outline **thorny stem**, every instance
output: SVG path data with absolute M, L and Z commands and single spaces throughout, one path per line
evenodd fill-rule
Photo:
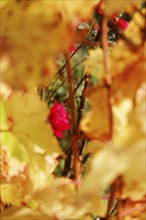
M 102 44 L 103 48 L 104 64 L 105 72 L 106 74 L 107 84 L 111 84 L 110 69 L 110 63 L 108 51 L 108 29 L 107 24 L 108 20 L 107 17 L 105 17 L 103 18 L 102 27 Z
M 73 158 L 74 162 L 74 177 L 77 182 L 78 182 L 79 178 L 79 167 L 78 150 L 78 138 L 76 122 L 76 115 L 75 106 L 74 97 L 73 80 L 72 73 L 70 64 L 70 60 L 69 53 L 66 54 L 67 64 L 67 74 L 69 86 L 70 102 L 71 115 L 72 123 L 72 130 L 73 134 L 72 139 Z

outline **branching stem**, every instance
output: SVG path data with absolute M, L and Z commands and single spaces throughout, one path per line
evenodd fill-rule
M 85 39 L 86 40 L 83 40 L 83 44 L 82 42 L 77 49 L 69 56 L 69 59 L 71 59 L 79 50 L 84 44 L 84 41 L 86 41 L 89 37 L 91 33 L 96 22 L 96 19 L 94 19 L 90 27 L 89 31 L 86 36 Z M 62 70 L 66 67 L 67 63 L 67 59 L 66 61 L 62 67 L 60 68 L 56 74 L 60 74 L 58 73 L 62 72 Z

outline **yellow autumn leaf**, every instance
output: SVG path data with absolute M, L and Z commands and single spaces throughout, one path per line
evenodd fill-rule
M 91 166 L 90 171 L 86 177 L 84 178 L 83 183 L 81 190 L 82 193 L 88 192 L 88 193 L 92 194 L 96 193 L 97 195 L 101 195 L 102 192 L 111 184 L 113 180 L 121 174 L 125 170 L 127 165 L 126 162 L 122 163 L 119 160 L 118 152 L 117 152 L 113 149 L 109 147 L 104 147 L 101 151 L 94 155 L 94 157 Z
M 5 217 L 9 218 L 11 214 L 14 219 L 16 215 L 16 217 L 28 219 L 31 215 L 33 220 L 33 216 L 34 217 L 38 218 L 38 216 L 46 216 L 50 219 L 51 219 L 56 216 L 61 220 L 68 219 L 87 219 L 83 217 L 88 213 L 89 213 L 94 210 L 96 214 L 97 213 L 100 214 L 105 212 L 105 207 L 97 196 L 96 197 L 92 195 L 88 194 L 77 194 L 76 189 L 75 191 L 75 186 L 72 180 L 65 178 L 61 178 L 57 179 L 53 179 L 48 186 L 42 189 L 37 190 L 33 195 L 32 193 L 32 200 L 30 198 L 30 204 L 33 199 L 37 207 L 33 210 L 29 209 L 25 207 L 20 207 L 19 209 L 11 208 L 8 212 L 7 210 L 2 213 L 2 219 Z
M 120 1 L 122 0 L 105 0 L 104 2 L 103 0 L 102 9 L 103 9 L 105 14 L 108 16 L 112 15 L 114 13 L 125 9 L 132 5 L 138 5 L 143 1 L 139 0 L 138 1 L 136 0 L 130 1 L 124 0 Z
M 4 203 L 9 204 L 16 205 L 14 206 L 18 205 L 16 206 L 20 205 L 20 196 L 21 192 L 20 192 L 21 190 L 17 185 L 8 183 L 4 183 L 6 184 L 2 184 L 0 185 L 1 191 L 1 199 Z
M 127 67 L 127 65 L 129 65 L 134 62 L 138 59 L 137 52 L 136 50 L 134 54 L 133 51 L 124 41 L 120 40 L 119 42 L 112 47 L 110 54 L 110 58 L 111 66 L 110 73 L 112 77 L 116 76 L 117 75 L 122 74 L 122 73 Z
M 81 121 L 80 127 L 86 134 L 88 136 L 91 138 L 94 138 L 104 140 L 109 139 L 111 138 L 112 126 L 112 116 L 110 102 L 110 94 L 108 88 L 104 87 L 94 87 L 96 88 L 92 88 L 88 93 L 87 96 L 91 105 L 91 111 L 86 114 L 86 115 Z
M 103 54 L 103 50 L 100 48 L 95 48 L 97 49 L 93 49 L 89 50 L 89 55 L 87 59 L 87 60 L 84 61 L 84 66 L 85 70 L 84 68 L 85 73 L 90 74 L 92 74 L 96 76 L 100 83 L 100 81 L 102 81 L 105 75 L 104 74 L 104 67 Z
M 145 66 L 144 48 L 142 45 L 140 48 L 135 51 L 136 55 L 135 59 L 133 54 L 133 61 L 128 63 L 123 69 L 122 67 L 123 71 L 120 74 L 114 77 L 113 77 L 111 86 L 112 92 L 116 98 L 116 100 L 120 101 L 122 99 L 126 97 L 132 99 L 133 101 L 136 96 L 137 91 L 141 85 L 145 80 L 144 68 Z
M 79 22 L 79 19 L 87 17 L 91 14 L 94 4 L 86 0 L 76 1 L 73 5 L 71 1 L 31 1 L 26 0 L 20 1 L 10 0 L 4 5 L 1 11 L 1 38 L 2 40 L 1 45 L 2 53 L 1 57 L 2 73 L 2 80 L 4 81 L 14 88 L 21 88 L 25 90 L 33 86 L 43 84 L 49 84 L 51 83 L 55 73 L 57 71 L 56 67 L 55 58 L 68 49 L 73 39 L 75 27 Z
M 35 220 L 41 220 L 43 218 L 44 220 L 48 220 L 48 215 L 46 215 L 40 211 L 33 212 L 35 211 L 32 210 L 31 212 L 29 208 L 25 207 L 22 208 L 13 206 L 11 207 L 8 208 L 10 209 L 4 210 L 1 214 L 1 219 L 5 220 L 6 219 L 14 219 L 18 220 L 22 219 Z M 51 218 L 49 215 L 49 220 L 54 220 L 54 217 Z
M 145 185 L 145 137 L 146 129 L 144 120 L 145 114 L 145 99 L 144 99 L 139 103 L 135 106 L 135 107 L 131 109 L 131 106 L 127 113 L 123 111 L 120 111 L 119 114 L 121 118 L 119 128 L 115 122 L 115 133 L 113 138 L 112 145 L 119 150 L 123 150 L 123 153 L 125 150 L 125 155 L 123 156 L 123 160 L 125 160 L 129 161 L 129 163 L 128 167 L 124 173 L 123 176 L 125 185 L 124 186 L 123 195 L 124 199 L 126 197 L 130 197 L 133 199 L 139 199 L 144 195 Z M 138 157 L 134 156 L 133 154 L 138 155 Z M 114 113 L 115 115 L 115 111 L 113 111 Z
M 132 15 L 132 19 L 129 23 L 128 27 L 125 31 L 124 33 L 127 38 L 135 45 L 138 46 L 142 45 L 144 40 L 145 40 L 145 36 L 144 32 L 145 28 L 145 19 L 146 11 L 144 10 L 140 10 L 136 12 L 135 12 L 133 16 Z
M 112 107 L 113 113 L 114 132 L 113 135 L 113 143 L 118 149 L 125 148 L 126 148 L 132 145 L 137 142 L 137 140 L 144 138 L 146 131 L 144 120 L 145 112 L 145 99 L 142 100 L 137 106 L 133 107 L 133 104 L 131 100 L 129 99 L 125 100 L 119 105 L 115 105 Z
M 24 146 L 30 144 L 38 145 L 38 146 L 43 148 L 46 151 L 50 153 L 55 152 L 61 153 L 61 149 L 59 147 L 57 140 L 53 134 L 51 126 L 48 124 L 47 119 L 49 112 L 47 105 L 47 104 L 40 100 L 40 97 L 36 94 L 24 93 L 24 94 L 17 92 L 16 91 L 9 99 L 5 100 L 4 101 L 4 105 L 6 110 L 7 116 L 7 120 L 9 124 L 10 128 L 10 130 L 21 142 Z
M 81 190 L 82 193 L 99 194 L 105 190 L 118 176 L 122 176 L 124 181 L 124 186 L 123 197 L 125 198 L 129 197 L 133 199 L 138 199 L 144 196 L 145 190 L 145 152 L 145 147 L 144 143 L 146 142 L 142 139 L 129 147 L 130 148 L 123 149 L 119 151 L 115 149 L 113 144 L 109 145 L 104 148 L 94 156 L 90 171 L 84 179 L 83 184 Z
M 6 182 L 9 178 L 10 172 L 10 157 L 7 150 L 3 147 L 1 147 L 0 152 L 0 171 L 1 169 L 0 176 L 0 180 L 1 184 L 2 182 Z
M 98 152 L 104 147 L 104 143 L 102 141 L 94 140 L 90 140 L 87 144 L 85 151 L 85 152 L 90 154 L 94 154 Z
M 122 159 L 125 160 L 127 160 L 129 163 L 127 168 L 123 174 L 124 185 L 123 194 L 123 198 L 127 198 L 129 197 L 135 200 L 138 200 L 142 198 L 145 194 L 145 140 L 146 142 L 145 138 L 143 138 L 131 146 L 131 148 L 127 149 L 126 154 L 124 154 Z
M 128 99 L 123 101 L 119 106 L 112 106 L 115 108 L 119 107 L 119 111 L 114 109 L 113 110 L 114 125 L 113 130 L 113 135 L 112 140 L 106 143 L 101 145 L 99 141 L 93 140 L 89 142 L 88 152 L 94 153 L 93 157 L 93 161 L 91 163 L 91 168 L 89 174 L 85 177 L 81 191 L 91 193 L 101 193 L 119 176 L 123 177 L 124 185 L 122 198 L 131 198 L 137 200 L 143 197 L 145 193 L 145 133 L 146 131 L 144 119 L 145 113 L 145 98 L 133 108 L 132 100 Z M 118 124 L 115 120 L 116 116 L 119 119 Z M 92 150 L 90 152 L 89 146 Z

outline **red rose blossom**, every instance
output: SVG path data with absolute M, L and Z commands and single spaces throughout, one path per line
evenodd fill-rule
M 117 22 L 116 23 L 121 29 L 125 30 L 128 26 L 129 23 L 123 18 L 119 18 Z
M 58 104 L 58 103 L 55 99 L 54 104 L 51 109 L 48 119 L 51 124 L 53 130 L 56 136 L 56 137 L 61 138 L 62 138 L 63 135 L 63 131 L 70 129 L 69 115 L 63 103 L 62 104 Z
M 128 28 L 129 22 L 124 19 L 123 17 L 119 18 L 119 14 L 118 13 L 114 13 L 112 16 L 112 18 L 118 27 L 119 26 L 122 30 L 126 30 L 127 26 Z

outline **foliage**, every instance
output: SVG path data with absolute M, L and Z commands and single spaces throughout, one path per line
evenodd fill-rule
M 144 121 L 145 107 L 144 47 L 145 41 L 145 5 L 143 1 L 131 1 L 89 0 L 70 1 L 30 0 L 0 0 L 2 27 L 1 25 L 0 41 L 1 53 L 0 57 L 1 67 L 1 126 L 0 130 L 1 140 L 1 171 L 0 175 L 1 185 L 1 194 L 0 203 L 2 220 L 9 219 L 21 219 L 84 220 L 89 219 L 112 220 L 145 220 L 145 202 L 145 137 L 146 133 Z

